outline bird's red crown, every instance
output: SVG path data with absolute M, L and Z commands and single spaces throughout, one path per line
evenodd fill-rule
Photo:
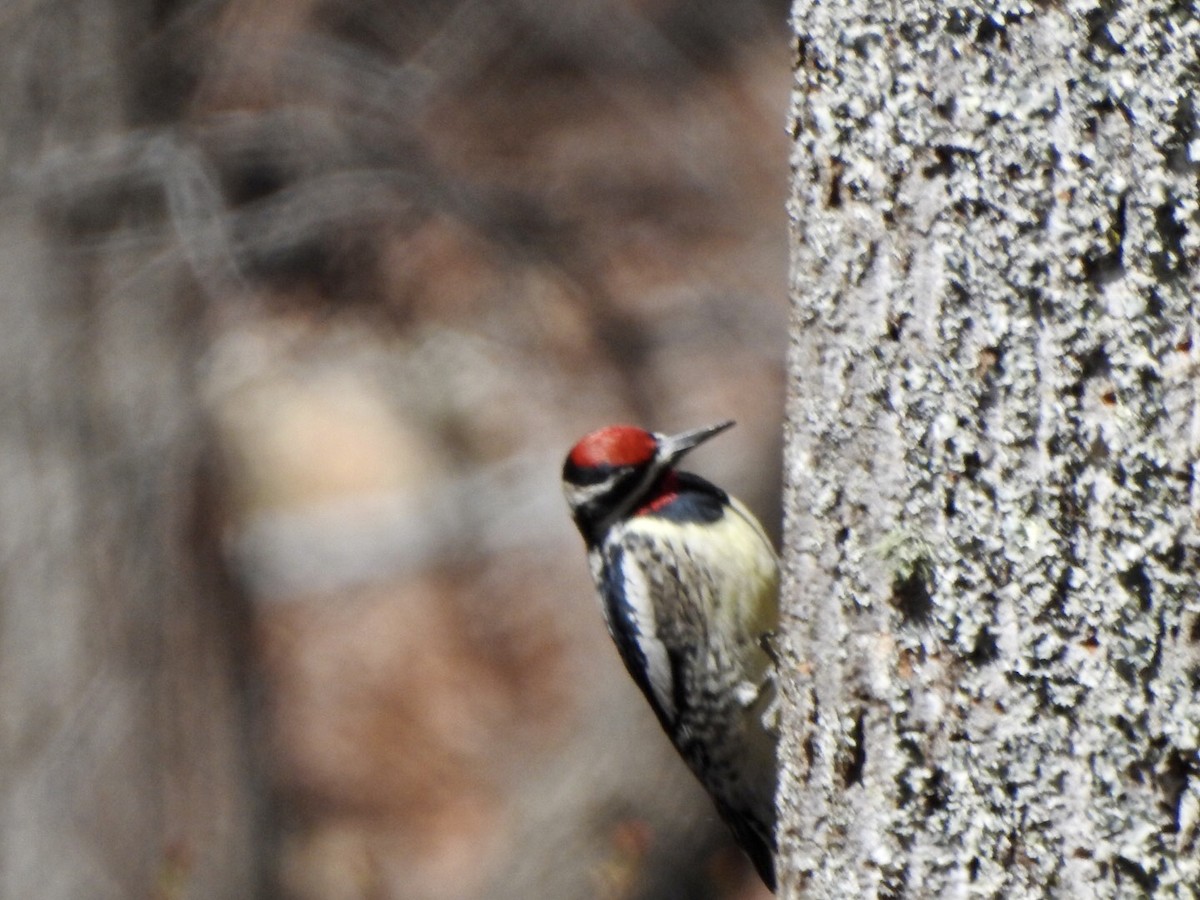
M 612 425 L 595 431 L 582 438 L 571 450 L 568 458 L 571 464 L 582 469 L 605 465 L 614 467 L 645 464 L 653 458 L 657 448 L 657 440 L 650 432 L 634 426 L 622 425 Z

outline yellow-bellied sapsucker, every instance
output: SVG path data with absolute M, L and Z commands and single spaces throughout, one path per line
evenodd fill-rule
M 609 426 L 585 436 L 569 453 L 563 467 L 564 494 L 585 541 L 606 624 L 626 666 L 676 748 L 703 785 L 768 886 L 774 889 L 774 797 L 776 782 L 776 705 L 775 666 L 768 642 L 778 620 L 778 562 L 771 544 L 758 522 L 742 504 L 708 481 L 673 467 L 685 453 L 734 424 L 728 422 L 667 437 L 630 426 Z

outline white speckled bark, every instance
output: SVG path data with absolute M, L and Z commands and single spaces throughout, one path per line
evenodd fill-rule
M 780 868 L 784 898 L 1200 897 L 1200 743 L 1200 314 L 1200 13 L 1187 2 L 996 2 L 797 0 L 793 237 L 793 318 L 787 493 L 787 678 Z

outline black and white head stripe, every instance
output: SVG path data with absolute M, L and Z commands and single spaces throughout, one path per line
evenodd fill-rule
M 577 525 L 588 544 L 595 544 L 614 523 L 632 512 L 646 493 L 651 490 L 660 474 L 691 449 L 734 424 L 732 420 L 716 425 L 667 436 L 624 425 L 610 426 L 589 434 L 579 441 L 567 456 L 562 473 L 565 495 Z
M 662 469 L 652 461 L 640 466 L 604 467 L 604 476 L 593 481 L 587 478 L 581 481 L 572 481 L 567 471 L 570 461 L 564 468 L 564 493 L 577 525 L 590 545 L 597 543 L 611 526 L 633 510 L 641 497 L 651 488 Z

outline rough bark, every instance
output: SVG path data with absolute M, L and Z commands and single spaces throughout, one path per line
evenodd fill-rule
M 229 591 L 221 584 L 205 519 L 201 473 L 203 433 L 193 376 L 202 344 L 202 310 L 170 238 L 156 193 L 99 171 L 97 145 L 117 146 L 129 127 L 130 98 L 140 87 L 132 64 L 148 38 L 152 4 L 83 1 L 16 4 L 4 14 L 0 72 L 0 510 L 0 899 L 247 898 L 257 891 L 255 802 L 234 646 L 245 630 Z
M 793 164 L 793 323 L 786 492 L 787 658 L 781 873 L 785 897 L 1195 897 L 1200 883 L 1200 489 L 1195 482 L 1200 423 L 1199 21 L 1188 3 L 878 3 L 797 1 Z

